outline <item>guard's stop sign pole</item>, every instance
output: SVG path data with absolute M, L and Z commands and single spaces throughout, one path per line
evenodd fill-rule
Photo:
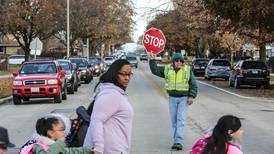
M 150 29 L 146 31 L 143 37 L 143 44 L 147 52 L 151 52 L 156 55 L 160 53 L 164 50 L 166 41 L 166 39 L 164 35 L 161 30 L 154 28 L 150 28 Z

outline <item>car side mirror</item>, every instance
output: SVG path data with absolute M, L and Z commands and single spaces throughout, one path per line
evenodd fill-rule
M 11 73 L 13 74 L 13 78 L 14 77 L 18 76 L 19 73 L 17 72 Z

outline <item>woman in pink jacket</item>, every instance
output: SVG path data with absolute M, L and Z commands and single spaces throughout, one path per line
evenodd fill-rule
M 132 74 L 130 63 L 126 60 L 120 60 L 116 60 L 110 67 L 107 72 L 102 75 L 99 82 L 95 88 L 95 101 L 93 111 L 91 116 L 90 123 L 85 139 L 84 143 L 84 147 L 90 147 L 94 148 L 94 154 L 130 154 L 131 133 L 132 129 L 133 113 L 132 105 L 128 102 L 128 98 L 126 92 L 125 92 Z
M 218 122 L 214 128 L 211 136 L 208 142 L 205 146 L 202 154 L 243 154 L 242 150 L 241 152 L 241 148 L 238 143 L 239 143 L 241 139 L 243 131 L 241 128 L 241 123 L 239 118 L 235 116 L 231 115 L 225 115 L 218 120 Z

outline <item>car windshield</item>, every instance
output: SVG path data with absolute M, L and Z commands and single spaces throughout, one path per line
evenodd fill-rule
M 79 67 L 87 67 L 87 62 L 83 59 L 70 59 L 71 62 L 76 64 L 78 68 Z
M 215 66 L 230 66 L 230 62 L 225 60 L 214 60 L 212 65 Z
M 61 66 L 67 73 L 71 71 L 71 66 L 69 62 L 59 62 L 59 63 Z
M 246 61 L 245 63 L 244 61 L 242 68 L 245 69 L 267 69 L 267 68 L 264 62 L 252 61 Z
M 27 63 L 23 65 L 21 70 L 20 71 L 21 74 L 28 74 L 43 73 L 56 73 L 57 71 L 55 64 L 51 62 L 52 63 Z
M 196 60 L 194 64 L 199 64 L 197 65 L 202 64 L 206 64 L 210 61 L 208 60 Z
M 89 58 L 89 62 L 92 64 L 96 64 L 98 62 L 97 58 Z
M 127 57 L 127 60 L 137 60 L 137 58 L 135 57 Z

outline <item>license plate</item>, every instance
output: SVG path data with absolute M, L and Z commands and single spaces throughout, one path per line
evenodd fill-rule
M 31 88 L 31 93 L 38 92 L 39 92 L 39 88 Z
M 204 65 L 203 67 L 202 65 L 201 69 L 205 69 Z
M 254 74 L 257 74 L 259 72 L 256 70 L 252 70 L 253 75 Z

